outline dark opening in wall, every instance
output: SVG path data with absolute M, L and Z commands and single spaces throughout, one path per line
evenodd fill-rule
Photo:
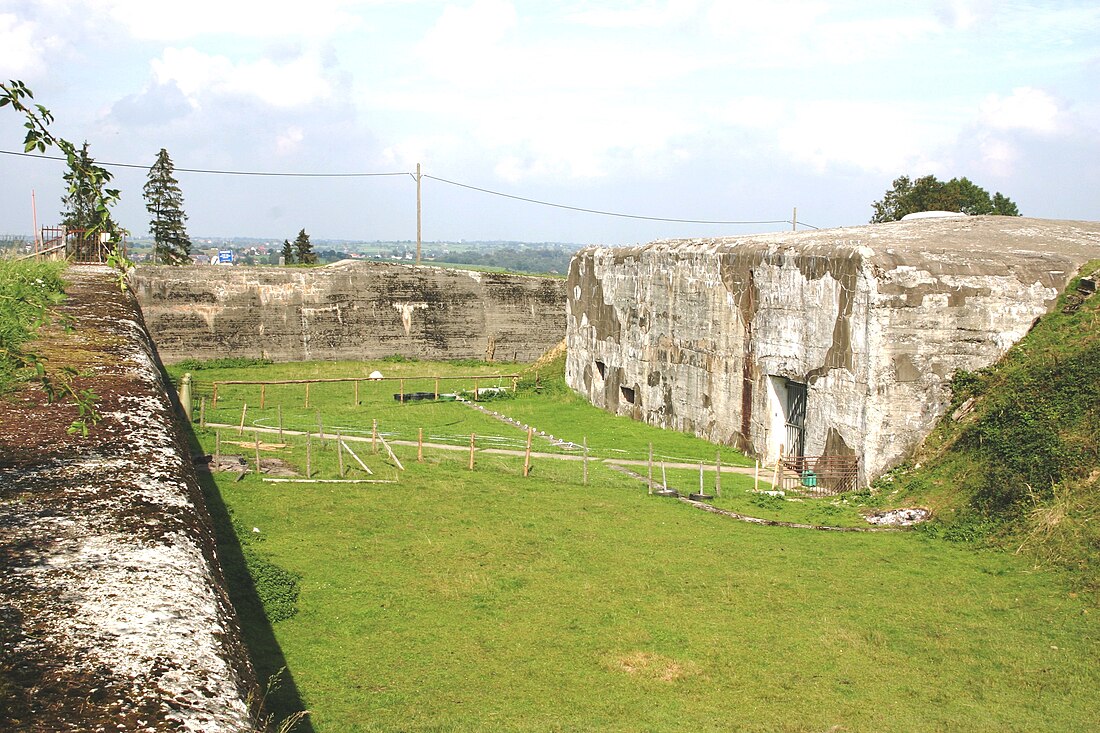
M 598 360 L 594 362 L 602 380 L 606 377 L 606 366 L 604 362 Z
M 623 386 L 620 386 L 620 390 L 623 400 L 631 404 L 635 404 L 635 389 Z

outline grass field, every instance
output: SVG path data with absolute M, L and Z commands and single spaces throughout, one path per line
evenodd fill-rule
M 287 686 L 270 697 L 279 716 L 306 705 L 318 733 L 366 731 L 974 731 L 1091 730 L 1100 718 L 1100 641 L 1094 608 L 1070 593 L 1062 574 L 1034 569 L 1013 554 L 972 549 L 913 533 L 841 534 L 749 525 L 646 494 L 644 485 L 593 461 L 585 487 L 578 462 L 540 459 L 529 479 L 522 476 L 522 457 L 479 454 L 474 472 L 467 469 L 465 452 L 433 451 L 417 464 L 414 447 L 395 448 L 407 469 L 396 484 L 271 484 L 253 475 L 215 474 L 211 504 L 227 507 L 236 536 L 222 522 L 223 545 L 243 544 L 257 587 L 284 570 L 298 579 L 297 614 L 271 624 L 235 590 L 257 667 L 265 678 L 285 664 Z M 669 452 L 712 462 L 715 446 L 578 407 L 568 396 L 527 394 L 492 406 L 564 432 L 579 431 L 594 445 L 641 453 L 655 437 L 677 441 Z M 721 504 L 748 514 L 801 521 L 816 517 L 844 525 L 859 521 L 854 508 L 837 501 L 778 502 L 745 493 L 750 477 L 725 476 Z M 366 444 L 353 444 L 379 478 L 393 479 L 399 472 Z M 335 452 L 331 440 L 325 449 L 314 443 L 313 464 L 321 476 L 336 477 Z M 469 407 L 441 405 L 443 422 L 484 419 Z M 687 490 L 698 488 L 697 470 L 669 469 L 669 481 Z M 384 409 L 381 403 L 348 408 L 361 427 Z M 301 469 L 304 446 L 298 441 L 274 452 Z M 428 405 L 397 405 L 395 415 L 410 415 Z M 211 451 L 214 432 L 198 430 L 197 438 Z M 360 469 L 346 469 L 348 477 L 367 478 Z M 241 587 L 241 568 L 227 573 Z M 290 367 L 260 367 L 262 375 Z

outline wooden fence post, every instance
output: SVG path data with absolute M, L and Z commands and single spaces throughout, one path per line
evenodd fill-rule
M 215 380 L 213 383 L 212 408 L 212 409 L 216 409 L 217 405 L 218 397 L 218 384 Z
M 215 454 L 214 459 L 217 464 L 220 460 L 220 430 L 216 429 L 215 434 L 216 439 L 215 450 Z
M 319 408 L 317 411 L 317 418 L 319 430 L 319 439 L 321 447 L 324 448 L 325 442 L 324 432 L 323 427 L 322 414 Z
M 404 404 L 405 399 L 405 395 L 404 378 L 399 378 L 399 400 L 400 404 Z
M 475 457 L 475 434 L 471 432 L 470 439 L 469 464 L 468 468 L 472 471 L 474 469 Z
M 716 483 L 715 485 L 716 497 L 721 497 L 721 469 L 722 471 L 721 454 L 719 450 L 716 454 Z
M 260 408 L 261 410 L 265 408 L 265 401 L 266 385 L 262 384 L 261 386 L 260 403 Z
M 434 381 L 435 385 L 434 392 L 434 396 L 435 400 L 439 399 L 440 390 L 439 389 L 439 384 L 440 380 L 438 376 L 436 376 Z
M 648 493 L 651 494 L 653 493 L 652 487 L 653 483 L 653 449 L 652 444 L 650 441 L 648 451 L 648 466 L 647 479 Z
M 306 441 L 306 479 L 311 478 L 312 473 L 311 468 L 312 442 L 311 434 L 307 429 L 306 436 L 307 440 Z
M 205 415 L 205 395 L 200 398 L 200 418 L 199 422 L 201 428 L 205 428 L 206 424 Z
M 372 454 L 378 454 L 377 441 L 378 437 L 377 424 L 377 419 L 372 419 Z
M 344 476 L 344 470 L 343 455 L 341 435 L 339 430 L 336 431 L 338 466 L 339 475 L 342 479 Z
M 305 410 L 309 408 L 309 397 L 310 385 L 307 381 L 305 384 L 304 406 Z
M 587 486 L 588 482 L 588 460 L 589 456 L 588 453 L 587 438 L 585 435 L 583 438 L 583 485 Z
M 279 403 L 277 412 L 278 412 L 279 441 L 281 445 L 285 442 L 283 432 L 283 417 L 281 403 Z
M 359 396 L 359 380 L 354 380 L 354 402 L 353 407 L 357 407 L 360 403 Z
M 523 476 L 525 477 L 529 476 L 532 440 L 533 434 L 533 428 L 529 427 L 528 429 L 526 445 L 525 459 L 523 471 Z
M 260 437 L 258 432 L 254 432 L 255 465 L 255 471 L 258 476 L 261 473 L 260 458 Z
M 238 432 L 238 436 L 243 434 L 243 430 L 247 408 L 247 403 L 243 403 L 240 423 Z
M 474 382 L 474 402 L 478 401 L 478 381 L 475 377 Z
M 423 427 L 418 428 L 418 442 L 417 461 L 422 463 L 423 459 Z

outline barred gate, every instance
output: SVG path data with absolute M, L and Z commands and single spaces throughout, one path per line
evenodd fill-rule
M 860 461 L 858 456 L 790 456 L 782 459 L 779 480 L 781 490 L 814 495 L 832 495 L 842 493 L 856 489 L 859 485 Z

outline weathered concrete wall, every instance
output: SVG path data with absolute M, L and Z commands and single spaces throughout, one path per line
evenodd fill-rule
M 957 369 L 973 370 L 995 362 L 1042 315 L 1085 260 L 1100 256 L 1100 224 L 997 217 L 908 221 L 832 230 L 719 239 L 660 241 L 643 247 L 582 250 L 572 261 L 568 284 L 567 329 L 567 381 L 596 405 L 658 425 L 741 446 L 771 461 L 786 445 L 787 380 L 808 386 L 804 455 L 860 454 L 867 474 L 875 476 L 900 460 L 926 435 L 949 401 L 948 382 Z
M 213 532 L 196 477 L 133 295 L 121 292 L 110 268 L 80 266 L 67 271 L 69 301 L 61 309 L 75 321 L 74 333 L 51 335 L 35 346 L 54 368 L 71 365 L 78 370 L 77 387 L 94 389 L 102 419 L 85 438 L 65 432 L 78 410 L 71 404 L 47 403 L 41 390 L 29 387 L 0 406 L 0 639 L 0 670 L 4 699 L 0 707 L 0 729 L 16 731 L 182 731 L 216 733 L 256 730 L 245 701 L 257 688 L 219 569 Z
M 533 360 L 564 338 L 564 280 L 428 267 L 345 261 L 317 269 L 198 266 L 189 268 L 141 267 L 131 280 L 160 355 L 167 363 L 185 358 L 264 357 L 279 361 L 377 358 L 394 354 L 427 359 L 484 358 L 491 343 L 497 360 Z

